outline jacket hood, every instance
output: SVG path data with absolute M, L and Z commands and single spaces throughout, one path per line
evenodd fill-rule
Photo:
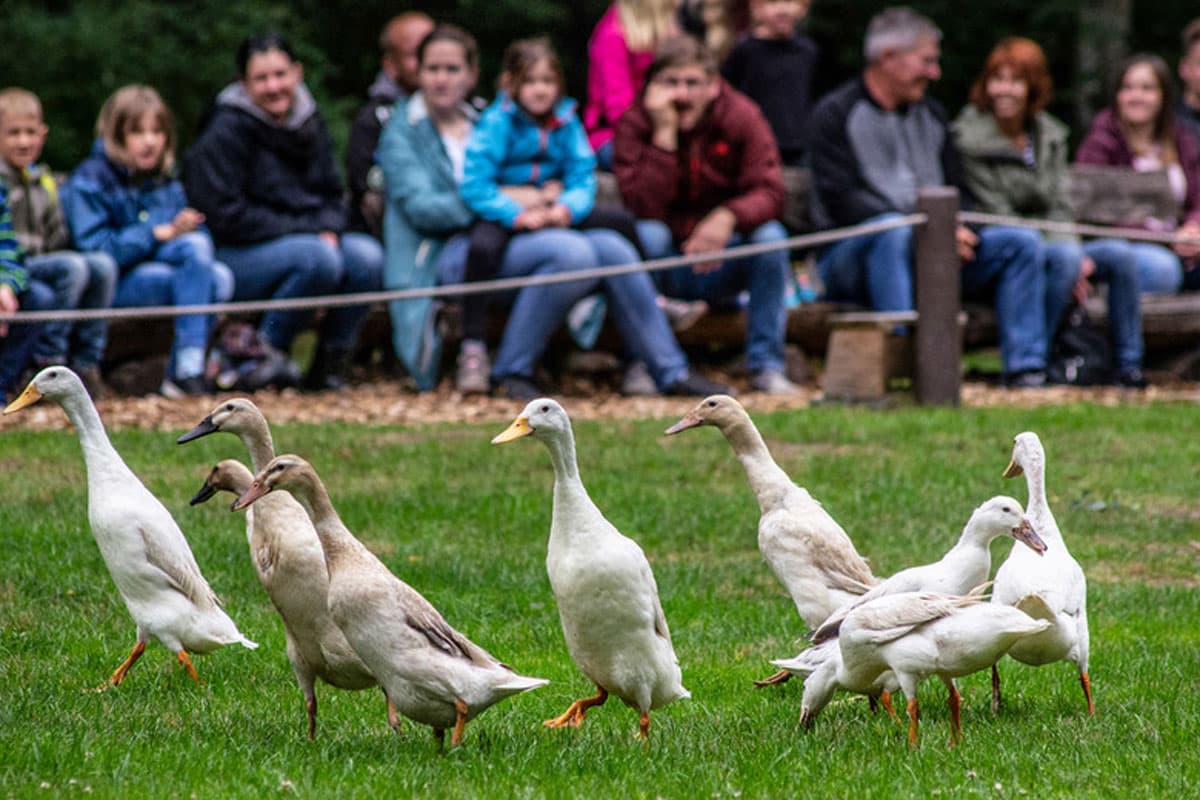
M 288 130 L 299 130 L 317 111 L 316 101 L 305 83 L 301 82 L 297 85 L 292 106 L 287 119 L 281 123 L 253 102 L 242 83 L 238 81 L 226 86 L 219 94 L 216 101 L 217 106 L 229 106 L 240 110 L 272 126 Z
M 410 125 L 415 125 L 429 117 L 428 109 L 422 92 L 418 90 L 407 98 L 405 102 L 405 118 Z M 459 109 L 472 124 L 478 121 L 479 115 L 479 110 L 476 105 L 465 100 L 459 104 Z
M 550 115 L 550 123 L 548 127 L 557 128 L 561 127 L 569 122 L 575 117 L 576 101 L 568 96 L 557 101 Z M 535 127 L 541 126 L 524 108 L 519 105 L 513 97 L 503 91 L 498 91 L 497 99 L 506 112 L 515 114 L 528 124 Z
M 951 124 L 955 134 L 955 143 L 960 152 L 966 155 L 982 157 L 997 157 L 1012 156 L 1015 152 L 1013 144 L 1000 130 L 993 114 L 987 111 L 981 111 L 972 104 L 967 104 Z M 1065 141 L 1069 134 L 1065 125 L 1045 112 L 1038 112 L 1030 122 L 1029 133 L 1039 151 L 1055 141 Z
M 367 94 L 370 99 L 392 104 L 408 95 L 404 88 L 399 85 L 394 79 L 381 70 L 376 76 L 373 82 L 368 89 Z

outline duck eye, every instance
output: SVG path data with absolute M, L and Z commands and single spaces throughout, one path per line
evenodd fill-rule
M 707 406 L 711 408 L 716 407 L 717 404 L 715 400 L 712 400 L 708 401 Z
M 226 410 L 231 412 L 235 409 L 232 403 L 230 403 L 226 405 Z
M 542 413 L 547 413 L 550 411 L 550 407 L 547 405 L 543 405 L 540 409 Z

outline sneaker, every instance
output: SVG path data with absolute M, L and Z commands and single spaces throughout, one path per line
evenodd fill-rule
M 786 378 L 782 371 L 773 369 L 764 369 L 753 374 L 751 378 L 751 386 L 756 391 L 774 395 L 791 395 L 799 393 L 799 387 Z
M 655 299 L 675 332 L 683 331 L 691 327 L 708 312 L 709 307 L 706 301 L 702 300 L 687 301 L 667 297 L 660 295 Z
M 664 389 L 663 394 L 674 396 L 688 396 L 705 397 L 717 394 L 733 395 L 734 391 L 729 387 L 709 380 L 699 375 L 690 372 Z
M 519 401 L 526 402 L 543 397 L 545 393 L 528 378 L 520 376 L 508 376 L 499 381 L 495 392 L 497 396 Z
M 76 365 L 75 371 L 91 397 L 93 401 L 99 401 L 107 397 L 110 391 L 104 382 L 98 365 Z
M 491 368 L 486 348 L 481 342 L 471 341 L 464 341 L 461 347 L 458 360 L 455 384 L 457 391 L 466 394 L 487 394 L 490 388 L 489 376 Z
M 213 387 L 203 375 L 197 375 L 186 378 L 165 378 L 159 388 L 159 393 L 169 399 L 179 399 L 191 396 L 213 395 Z
M 1047 384 L 1047 377 L 1044 370 L 1028 370 L 1007 374 L 1004 378 L 1004 383 L 1006 387 L 1017 389 L 1029 389 L 1044 388 Z
M 624 396 L 637 397 L 651 397 L 659 395 L 659 391 L 644 362 L 640 361 L 635 361 L 628 366 L 622 379 L 621 392 Z
M 1115 380 L 1116 385 L 1121 387 L 1142 389 L 1148 387 L 1148 382 L 1141 370 L 1138 368 L 1127 369 L 1120 371 Z

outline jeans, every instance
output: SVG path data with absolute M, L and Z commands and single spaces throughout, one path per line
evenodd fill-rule
M 118 270 L 113 258 L 104 252 L 58 251 L 26 258 L 25 266 L 31 277 L 48 285 L 54 293 L 54 304 L 57 309 L 104 309 L 113 306 Z M 35 361 L 42 364 L 72 364 L 79 367 L 97 367 L 103 356 L 106 344 L 108 324 L 105 319 L 74 321 L 53 321 L 44 323 L 33 353 Z
M 177 237 L 162 244 L 155 253 L 153 259 L 135 265 L 125 271 L 118 282 L 113 307 L 166 306 L 185 306 L 227 301 L 233 291 L 233 276 L 227 266 L 213 260 L 213 246 L 208 233 L 197 231 Z M 186 315 L 175 318 L 171 361 L 168 374 L 183 378 L 174 371 L 180 351 L 205 350 L 214 321 L 213 315 Z
M 1182 263 L 1178 255 L 1168 247 L 1159 244 L 1146 242 L 1127 242 L 1135 257 L 1139 279 L 1139 292 L 1144 293 L 1173 293 L 1179 291 L 1183 283 L 1183 270 Z
M 1071 300 L 1071 290 L 1078 274 L 1080 260 L 1085 255 L 1094 261 L 1095 269 L 1091 281 L 1108 284 L 1108 323 L 1117 369 L 1123 373 L 1140 369 L 1144 350 L 1139 295 L 1139 272 L 1134 249 L 1125 240 L 1103 239 L 1083 243 L 1065 242 L 1048 243 L 1045 247 L 1047 284 L 1046 289 L 1047 329 L 1053 337 Z
M 1003 370 L 1008 373 L 1045 369 L 1048 352 L 1048 338 L 1046 324 L 1044 257 L 1039 233 L 1031 229 L 990 225 L 980 231 L 974 259 L 961 265 L 961 291 L 967 299 L 994 299 L 1000 333 Z M 841 241 L 828 246 L 818 258 L 817 266 L 829 300 L 862 303 L 878 311 L 906 311 L 914 308 L 912 268 L 912 227 L 904 227 Z M 880 221 L 900 216 L 885 213 L 869 221 Z
M 35 323 L 9 324 L 7 335 L 0 339 L 0 397 L 6 402 L 11 399 L 14 392 L 22 388 L 14 385 L 30 362 L 42 325 Z M 17 296 L 19 309 L 23 311 L 43 311 L 55 308 L 55 294 L 49 286 L 37 280 L 31 279 L 28 288 Z
M 665 387 L 681 378 L 687 369 L 686 359 L 656 302 L 653 284 L 644 272 L 600 280 L 595 279 L 524 288 L 517 293 L 491 370 L 493 382 L 510 376 L 531 378 L 551 337 L 576 301 L 602 288 L 610 298 L 609 311 L 620 334 L 636 358 L 644 360 L 658 385 Z M 509 242 L 497 278 L 565 273 L 590 268 L 637 262 L 634 246 L 614 231 L 600 229 L 585 231 L 555 228 L 517 235 Z M 439 283 L 446 284 L 462 282 L 468 242 L 466 235 L 457 235 L 446 242 L 438 261 Z
M 379 242 L 368 234 L 346 233 L 339 237 L 339 248 L 333 248 L 316 234 L 291 234 L 248 246 L 218 248 L 218 257 L 230 266 L 236 279 L 234 300 L 284 299 L 376 291 L 382 286 L 383 250 Z M 331 350 L 347 351 L 354 347 L 360 327 L 370 309 L 366 306 L 328 308 L 319 332 L 321 345 Z M 310 321 L 312 311 L 271 311 L 264 313 L 259 329 L 272 347 L 287 352 L 295 337 Z
M 783 371 L 787 315 L 785 296 L 790 277 L 790 258 L 787 250 L 777 250 L 756 256 L 723 262 L 718 269 L 701 275 L 688 266 L 656 273 L 656 284 L 665 295 L 685 299 L 703 299 L 717 303 L 734 299 L 742 290 L 748 290 L 746 362 L 748 371 Z M 639 220 L 638 230 L 646 257 L 652 259 L 679 254 L 667 225 L 655 220 Z M 770 221 L 757 228 L 748 237 L 737 233 L 729 240 L 728 247 L 746 243 L 759 244 L 781 241 L 788 236 L 781 222 Z

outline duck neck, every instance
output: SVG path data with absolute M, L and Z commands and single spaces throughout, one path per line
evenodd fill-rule
M 779 503 L 794 484 L 789 477 L 773 459 L 759 431 L 748 417 L 722 429 L 723 433 L 743 467 L 762 512 Z
M 544 441 L 549 451 L 557 485 L 569 486 L 575 484 L 581 485 L 577 464 L 575 447 L 572 432 L 568 430 L 563 435 L 547 437 Z
M 290 488 L 292 494 L 305 510 L 313 524 L 324 553 L 327 567 L 331 575 L 337 565 L 344 557 L 357 550 L 358 542 L 345 526 L 334 508 L 324 487 L 319 481 L 313 480 Z
M 100 465 L 115 462 L 123 464 L 122 460 L 110 441 L 98 412 L 92 402 L 85 396 L 72 394 L 61 400 L 61 406 L 77 432 L 86 465 L 91 469 L 95 468 L 106 469 Z
M 1031 464 L 1022 468 L 1026 476 L 1027 492 L 1027 514 L 1037 533 L 1045 540 L 1061 539 L 1060 535 L 1046 496 L 1044 463 L 1039 459 L 1033 459 Z
M 272 437 L 267 423 L 264 418 L 258 417 L 251 428 L 241 431 L 240 436 L 249 453 L 255 474 L 261 471 L 275 456 Z

